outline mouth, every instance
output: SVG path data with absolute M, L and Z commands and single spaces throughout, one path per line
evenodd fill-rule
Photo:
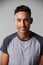
M 20 27 L 20 31 L 23 32 L 25 32 L 25 30 L 26 32 L 25 27 Z
M 25 27 L 20 27 L 21 30 L 25 30 Z

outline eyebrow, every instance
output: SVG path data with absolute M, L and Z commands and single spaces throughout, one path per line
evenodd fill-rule
M 21 20 L 21 18 L 16 18 L 16 20 Z M 26 19 L 30 19 L 30 17 L 25 17 L 27 18 L 23 18 Z

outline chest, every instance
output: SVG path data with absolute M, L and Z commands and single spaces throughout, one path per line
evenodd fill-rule
M 9 62 L 11 63 L 15 63 L 17 65 L 34 65 L 35 62 L 35 64 L 39 61 L 40 51 L 40 46 L 38 41 L 34 39 L 32 39 L 32 40 L 24 42 L 22 41 L 12 41 L 10 45 L 9 46 L 8 52 L 9 54 Z M 12 61 L 11 62 L 11 60 L 12 60 Z

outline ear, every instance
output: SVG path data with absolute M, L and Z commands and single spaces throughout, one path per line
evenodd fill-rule
M 33 18 L 31 16 L 30 23 L 31 25 L 33 22 Z

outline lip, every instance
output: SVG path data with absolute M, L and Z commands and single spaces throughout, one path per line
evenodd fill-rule
M 23 27 L 21 28 L 20 29 L 21 32 L 25 32 L 25 28 Z
M 22 30 L 25 30 L 25 28 L 23 27 L 19 28 Z

